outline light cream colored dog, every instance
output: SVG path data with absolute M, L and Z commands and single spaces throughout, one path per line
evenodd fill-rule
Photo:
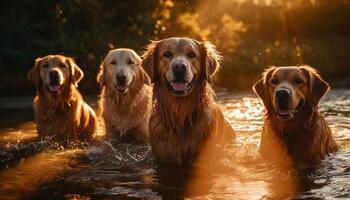
M 141 66 L 141 59 L 136 52 L 130 49 L 117 49 L 110 51 L 100 66 L 100 71 L 97 77 L 98 82 L 102 88 L 100 100 L 100 106 L 106 129 L 106 137 L 119 141 L 130 141 L 147 142 L 149 137 L 148 125 L 152 106 L 152 90 L 149 77 Z

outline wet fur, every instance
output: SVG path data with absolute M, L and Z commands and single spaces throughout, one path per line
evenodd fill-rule
M 300 68 L 309 74 L 308 80 L 310 85 L 308 101 L 297 114 L 296 112 L 294 119 L 287 121 L 282 121 L 276 116 L 269 100 L 265 95 L 268 95 L 264 92 L 264 87 L 268 87 L 269 81 L 269 77 L 274 69 L 278 69 L 274 67 L 270 68 L 263 74 L 263 78 L 253 87 L 257 94 L 263 99 L 266 109 L 259 151 L 264 158 L 279 164 L 293 165 L 298 169 L 305 169 L 312 168 L 318 165 L 325 156 L 337 151 L 338 147 L 333 138 L 331 131 L 324 118 L 319 112 L 317 104 L 319 100 L 328 89 L 328 84 L 321 79 L 316 70 L 307 66 L 300 66 Z
M 37 94 L 33 102 L 33 106 L 35 113 L 35 120 L 37 127 L 37 131 L 40 138 L 50 136 L 61 142 L 66 142 L 69 140 L 74 140 L 87 141 L 91 139 L 96 129 L 96 116 L 94 111 L 83 100 L 81 95 L 75 86 L 82 77 L 83 75 L 81 70 L 77 68 L 72 59 L 63 56 L 55 55 L 63 59 L 68 59 L 72 73 L 69 79 L 69 83 L 65 84 L 60 95 L 54 97 L 45 90 L 43 84 L 40 80 L 39 71 L 40 59 L 37 59 L 35 65 L 28 75 L 29 79 L 36 83 Z M 74 69 L 77 73 L 81 73 L 78 80 L 75 79 Z
M 213 147 L 218 144 L 222 144 L 233 139 L 235 134 L 228 122 L 226 121 L 220 108 L 213 100 L 214 93 L 209 84 L 211 77 L 219 66 L 219 56 L 211 44 L 205 43 L 200 44 L 202 60 L 200 73 L 195 81 L 192 92 L 185 97 L 177 98 L 172 95 L 160 76 L 157 69 L 158 65 L 156 55 L 162 41 L 150 43 L 144 56 L 143 65 L 154 82 L 153 93 L 153 97 L 155 106 L 151 116 L 149 128 L 151 136 L 150 140 L 153 153 L 157 160 L 174 162 L 179 165 L 191 163 L 197 159 L 203 151 Z
M 102 87 L 99 103 L 105 125 L 107 138 L 113 139 L 120 142 L 140 142 L 144 143 L 149 141 L 149 136 L 148 125 L 152 107 L 152 88 L 150 85 L 150 80 L 143 68 L 139 67 L 134 80 L 128 91 L 125 95 L 118 94 L 117 90 L 110 84 L 103 84 L 102 79 L 105 73 L 104 66 L 102 62 L 100 72 L 97 78 Z

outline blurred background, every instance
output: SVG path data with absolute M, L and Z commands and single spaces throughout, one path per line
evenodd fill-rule
M 330 82 L 333 87 L 350 87 L 350 0 L 190 0 L 186 1 L 164 0 L 157 1 L 145 0 L 62 0 L 58 1 L 50 0 L 18 0 L 14 1 L 0 1 L 0 96 L 20 96 L 34 94 L 34 85 L 27 80 L 27 73 L 33 65 L 35 58 L 49 54 L 62 54 L 76 58 L 77 64 L 85 71 L 85 77 L 80 85 L 80 90 L 86 94 L 98 94 L 96 79 L 99 64 L 110 49 L 122 47 L 134 48 L 138 53 L 142 52 L 149 41 L 174 36 L 186 36 L 201 40 L 208 40 L 215 44 L 224 57 L 223 66 L 215 81 L 215 86 L 226 87 L 233 90 L 250 90 L 251 85 L 256 81 L 265 67 L 271 65 L 285 65 L 308 64 L 318 69 L 326 80 Z

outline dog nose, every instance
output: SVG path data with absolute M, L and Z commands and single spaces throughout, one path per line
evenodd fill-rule
M 277 89 L 275 93 L 277 101 L 280 105 L 284 105 L 288 104 L 289 100 L 291 96 L 290 90 L 286 88 L 279 88 L 281 89 Z
M 49 77 L 52 78 L 57 78 L 58 76 L 58 72 L 55 70 L 49 72 Z
M 58 71 L 54 70 L 53 70 L 49 72 L 49 77 L 51 85 L 52 84 L 58 84 L 58 78 L 59 76 Z
M 186 71 L 186 65 L 183 63 L 174 63 L 172 67 L 174 72 L 178 73 L 182 73 Z
M 120 75 L 118 73 L 116 77 L 118 85 L 124 85 L 126 81 L 126 76 L 124 75 Z

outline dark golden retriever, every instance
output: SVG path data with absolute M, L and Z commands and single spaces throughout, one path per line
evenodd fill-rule
M 143 142 L 147 142 L 149 137 L 148 125 L 152 106 L 152 90 L 149 77 L 141 66 L 141 59 L 136 52 L 130 49 L 117 49 L 110 51 L 102 63 L 100 68 L 100 72 L 96 78 L 102 89 L 100 101 L 100 105 L 106 129 L 106 134 L 108 138 L 118 141 L 125 141 L 130 142 L 134 141 Z
M 50 136 L 59 141 L 65 142 L 69 140 L 77 140 L 86 141 L 91 139 L 96 129 L 96 119 L 95 112 L 84 102 L 82 97 L 77 89 L 77 85 L 83 77 L 83 72 L 75 63 L 73 59 L 60 55 L 49 55 L 42 58 L 38 58 L 35 60 L 35 64 L 28 74 L 28 78 L 36 84 L 37 95 L 34 99 L 34 106 L 36 124 L 39 137 L 44 138 L 42 137 Z
M 215 103 L 213 99 L 214 93 L 210 86 L 212 77 L 219 67 L 220 56 L 213 45 L 208 42 L 201 42 L 187 38 L 170 38 L 152 42 L 143 56 L 142 64 L 154 84 L 153 91 L 154 108 L 151 117 L 149 126 L 152 151 L 156 159 L 163 161 L 170 161 L 179 164 L 188 164 L 194 161 L 202 154 L 218 144 L 232 140 L 235 135 L 234 131 L 226 120 L 218 104 Z
M 318 104 L 323 95 L 328 91 L 329 87 L 328 83 L 323 80 L 315 69 L 308 66 L 292 66 L 288 67 L 271 67 L 264 72 L 263 77 L 252 88 L 262 100 L 266 108 L 266 113 L 260 146 L 260 152 L 262 156 L 268 160 L 279 163 L 287 163 L 293 165 L 298 169 L 314 167 L 327 155 L 337 150 L 337 146 L 332 136 L 331 130 L 327 125 L 325 120 L 318 111 Z

